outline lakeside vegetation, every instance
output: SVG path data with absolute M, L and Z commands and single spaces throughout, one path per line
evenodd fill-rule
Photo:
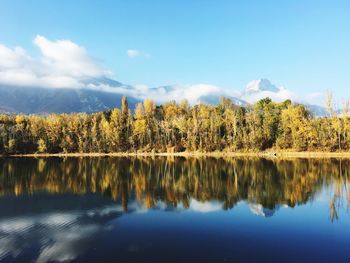
M 214 152 L 259 152 L 272 149 L 282 151 L 345 152 L 350 151 L 350 119 L 348 115 L 349 103 L 345 103 L 341 117 L 332 109 L 331 96 L 329 96 L 327 102 L 329 117 L 314 117 L 304 105 L 294 104 L 290 100 L 280 103 L 273 102 L 268 98 L 262 99 L 253 105 L 242 107 L 233 104 L 231 100 L 222 97 L 220 104 L 213 106 L 202 104 L 192 106 L 186 101 L 179 103 L 171 102 L 158 106 L 150 99 L 138 104 L 134 110 L 129 109 L 126 97 L 122 98 L 122 107 L 102 112 L 90 114 L 83 113 L 69 114 L 51 114 L 46 116 L 30 115 L 0 115 L 0 154 L 42 154 L 77 153 L 160 153 L 199 152 L 203 153 Z

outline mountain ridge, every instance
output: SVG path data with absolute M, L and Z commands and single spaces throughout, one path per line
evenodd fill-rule
M 137 103 L 147 98 L 152 98 L 159 104 L 171 100 L 179 101 L 186 98 L 191 104 L 197 104 L 202 103 L 214 105 L 219 103 L 222 96 L 231 99 L 233 103 L 239 106 L 247 106 L 263 98 L 268 97 L 277 102 L 289 99 L 300 104 L 300 102 L 293 98 L 294 94 L 284 87 L 278 87 L 265 78 L 260 79 L 249 82 L 243 91 L 235 96 L 230 94 L 234 93 L 224 90 L 216 86 L 203 84 L 189 86 L 173 85 L 167 85 L 151 88 L 128 85 L 106 77 L 92 78 L 81 80 L 84 86 L 80 88 L 56 88 L 34 87 L 26 87 L 3 85 L 0 84 L 0 112 L 7 113 L 39 114 L 85 112 L 89 113 L 106 110 L 121 106 L 121 99 L 124 95 L 128 97 L 129 107 L 133 109 Z M 312 104 L 302 103 L 308 107 L 315 116 L 326 116 L 327 112 L 324 107 Z

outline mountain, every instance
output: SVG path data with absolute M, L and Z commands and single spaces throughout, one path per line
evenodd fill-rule
M 279 90 L 279 88 L 271 83 L 268 79 L 260 79 L 258 80 L 254 80 L 248 83 L 245 89 L 244 93 L 245 95 L 252 94 L 259 92 L 267 91 L 272 92 L 278 92 Z
M 122 94 L 103 91 L 105 90 L 83 89 L 56 88 L 24 87 L 6 86 L 0 85 L 0 111 L 7 113 L 41 114 L 54 113 L 88 112 L 88 113 L 107 110 L 111 108 L 120 107 L 121 103 Z M 138 100 L 128 96 L 129 107 L 133 109 Z
M 277 102 L 281 102 L 289 99 L 294 102 L 302 104 L 306 106 L 314 116 L 321 117 L 328 116 L 328 113 L 325 107 L 318 105 L 306 103 L 307 102 L 303 101 L 292 92 L 284 87 L 278 87 L 270 82 L 268 79 L 257 79 L 259 80 L 254 80 L 248 83 L 246 87 L 242 92 L 239 98 L 244 101 L 246 101 L 250 103 L 254 103 L 261 99 L 268 97 L 272 99 L 273 101 Z
M 203 96 L 200 96 L 198 99 L 197 103 L 202 103 L 210 105 L 216 105 L 220 103 L 220 100 L 223 95 L 207 95 Z M 247 104 L 247 102 L 243 100 L 236 97 L 230 96 L 223 96 L 226 98 L 230 99 L 235 105 L 242 106 L 246 106 Z
M 240 98 L 241 99 L 246 101 L 250 103 L 254 103 L 261 99 L 268 97 L 277 102 L 281 102 L 287 99 L 292 99 L 290 100 L 296 101 L 295 96 L 292 92 L 287 89 L 283 87 L 278 87 L 270 82 L 268 79 L 257 79 L 259 80 L 254 80 L 248 83 L 246 87 L 242 92 Z
M 318 105 L 314 105 L 306 104 L 305 105 L 310 112 L 315 116 L 320 117 L 324 117 L 329 116 L 329 114 L 326 108 Z
M 102 77 L 98 78 L 87 78 L 80 81 L 86 85 L 104 85 L 112 87 L 120 87 L 124 86 L 122 83 L 112 79 L 105 77 Z
M 325 107 L 301 102 L 297 96 L 289 90 L 283 87 L 278 87 L 270 82 L 268 79 L 260 79 L 249 82 L 244 90 L 240 94 L 233 96 L 234 92 L 225 90 L 213 85 L 201 84 L 187 86 L 175 85 L 162 86 L 151 88 L 142 85 L 136 86 L 127 85 L 112 79 L 105 77 L 98 78 L 90 78 L 79 80 L 83 87 L 77 88 L 56 88 L 34 87 L 25 87 L 2 85 L 0 83 L 0 112 L 7 113 L 41 114 L 56 113 L 86 112 L 89 113 L 102 111 L 121 106 L 121 99 L 123 95 L 127 95 L 130 109 L 134 109 L 137 103 L 146 98 L 154 99 L 156 103 L 160 104 L 167 101 L 175 100 L 179 102 L 184 99 L 187 99 L 191 105 L 202 103 L 213 105 L 218 104 L 223 96 L 232 100 L 233 103 L 240 106 L 246 106 L 263 98 L 270 97 L 273 101 L 280 102 L 290 98 L 293 102 L 301 103 L 307 106 L 312 113 L 316 116 L 328 116 Z

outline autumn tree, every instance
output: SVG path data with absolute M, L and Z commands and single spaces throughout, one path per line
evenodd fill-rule
M 51 114 L 43 116 L 9 115 L 4 114 L 0 115 L 0 153 L 5 154 L 45 152 L 45 153 L 106 152 L 104 153 L 135 151 L 149 152 L 212 151 L 262 151 L 275 148 L 303 151 L 311 150 L 334 151 L 344 151 L 350 149 L 350 137 L 349 102 L 344 103 L 342 115 L 339 115 L 329 96 L 327 101 L 329 116 L 323 117 L 314 117 L 305 106 L 293 103 L 289 100 L 281 103 L 277 103 L 268 98 L 263 99 L 254 104 L 245 106 L 237 106 L 231 100 L 222 98 L 218 105 L 199 104 L 191 106 L 187 101 L 183 101 L 179 104 L 173 101 L 157 106 L 153 100 L 146 100 L 142 103 L 138 103 L 134 111 L 128 108 L 127 98 L 123 97 L 121 107 L 97 113 Z
M 129 116 L 129 111 L 127 99 L 124 95 L 122 98 L 122 104 L 120 118 L 120 128 L 119 133 L 120 147 L 122 151 L 126 151 L 128 149 L 129 145 L 129 140 L 128 142 L 129 134 L 129 122 L 128 124 Z

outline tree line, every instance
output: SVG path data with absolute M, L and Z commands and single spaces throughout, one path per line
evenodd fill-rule
M 214 106 L 203 104 L 191 106 L 186 100 L 178 104 L 174 101 L 158 106 L 151 100 L 146 100 L 142 103 L 138 103 L 135 109 L 129 109 L 126 96 L 122 98 L 122 107 L 91 114 L 82 113 L 66 114 L 51 114 L 46 116 L 32 115 L 12 115 L 4 114 L 0 115 L 0 154 L 60 153 L 91 153 L 134 152 L 168 152 L 199 151 L 203 152 L 224 151 L 262 151 L 270 149 L 276 149 L 302 151 L 348 151 L 350 147 L 350 119 L 348 115 L 348 103 L 340 115 L 333 110 L 329 103 L 329 117 L 314 117 L 304 105 L 292 103 L 289 99 L 279 104 L 266 97 L 253 105 L 242 107 L 234 104 L 230 99 L 221 98 L 220 103 Z

